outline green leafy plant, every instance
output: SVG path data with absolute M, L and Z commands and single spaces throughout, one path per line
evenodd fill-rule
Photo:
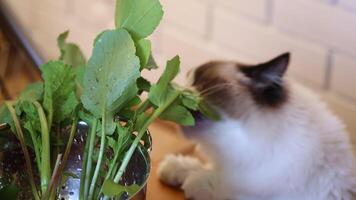
M 117 0 L 115 20 L 116 28 L 112 30 L 106 30 L 99 34 L 95 40 L 91 56 L 87 62 L 79 47 L 73 43 L 65 42 L 69 32 L 64 32 L 59 36 L 57 41 L 60 52 L 59 60 L 49 62 L 41 67 L 43 81 L 29 85 L 22 93 L 16 101 L 7 101 L 0 109 L 0 121 L 9 124 L 14 134 L 20 142 L 26 163 L 26 168 L 34 199 L 55 199 L 64 178 L 63 174 L 73 142 L 79 119 L 88 123 L 89 131 L 83 154 L 82 172 L 80 178 L 80 199 L 90 200 L 95 199 L 118 199 L 125 193 L 132 195 L 139 189 L 138 185 L 125 186 L 119 184 L 122 177 L 132 156 L 136 149 L 145 150 L 140 141 L 148 140 L 147 129 L 152 122 L 158 118 L 175 122 L 185 126 L 194 125 L 194 119 L 191 112 L 199 110 L 212 118 L 216 118 L 215 114 L 202 100 L 198 93 L 178 86 L 172 82 L 179 72 L 180 58 L 177 56 L 168 61 L 165 69 L 157 83 L 152 84 L 141 76 L 141 71 L 155 69 L 156 65 L 151 54 L 151 43 L 147 38 L 159 24 L 163 14 L 162 6 L 158 0 Z M 1 193 L 16 195 L 18 190 L 11 185 L 0 190 Z M 34 170 L 29 153 L 34 151 L 36 165 Z M 70 132 L 68 137 L 63 136 L 62 131 L 65 127 L 70 127 Z M 38 172 L 40 179 L 40 189 L 36 184 L 34 172 Z M 148 98 L 142 101 L 140 96 L 144 92 L 148 92 Z

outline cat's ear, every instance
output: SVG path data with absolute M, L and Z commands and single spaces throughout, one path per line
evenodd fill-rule
M 254 66 L 244 67 L 243 66 L 240 70 L 249 78 L 253 80 L 251 81 L 262 82 L 278 81 L 282 78 L 286 71 L 289 63 L 290 58 L 290 54 L 291 53 L 287 52 L 276 57 L 269 61 Z
M 248 88 L 251 93 L 253 98 L 257 104 L 272 107 L 276 107 L 280 105 L 287 100 L 288 95 L 285 87 L 283 83 L 282 78 L 286 71 L 287 67 L 289 63 L 290 55 L 289 53 L 285 53 L 267 62 L 253 66 L 240 67 L 240 71 L 248 78 L 243 80 L 239 82 L 243 84 Z

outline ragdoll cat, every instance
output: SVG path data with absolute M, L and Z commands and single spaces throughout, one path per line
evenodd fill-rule
M 169 155 L 161 163 L 158 170 L 159 178 L 168 185 L 181 186 L 187 198 L 197 200 L 347 200 L 356 199 L 355 193 L 356 189 L 356 171 L 355 160 L 349 138 L 342 123 L 332 114 L 326 106 L 315 94 L 284 77 L 289 61 L 289 52 L 264 63 L 255 65 L 247 65 L 231 62 L 211 62 L 203 65 L 196 69 L 193 74 L 192 87 L 199 91 L 204 97 L 221 115 L 221 121 L 210 121 L 197 114 L 195 127 L 182 128 L 184 135 L 199 144 L 199 149 L 209 160 L 209 166 L 203 164 L 194 158 L 181 155 Z

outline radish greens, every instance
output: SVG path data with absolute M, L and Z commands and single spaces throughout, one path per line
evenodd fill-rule
M 8 101 L 0 107 L 0 123 L 7 123 L 20 142 L 26 162 L 26 168 L 34 199 L 50 200 L 55 199 L 60 189 L 60 185 L 65 179 L 65 169 L 76 132 L 78 120 L 86 122 L 89 128 L 84 149 L 80 179 L 79 199 L 83 200 L 104 199 L 119 199 L 123 194 L 134 195 L 140 187 L 136 185 L 121 185 L 120 181 L 135 150 L 148 151 L 150 144 L 147 130 L 150 124 L 158 118 L 175 122 L 185 126 L 194 126 L 194 119 L 190 111 L 200 111 L 213 119 L 218 117 L 196 92 L 178 86 L 172 83 L 173 79 L 178 75 L 180 68 L 180 58 L 176 56 L 168 61 L 165 69 L 157 83 L 152 84 L 141 75 L 142 70 L 152 70 L 157 67 L 151 52 L 152 45 L 148 37 L 158 25 L 163 15 L 163 11 L 159 0 L 117 0 L 115 19 L 116 28 L 112 30 L 104 30 L 95 39 L 91 57 L 87 61 L 77 45 L 66 41 L 69 31 L 62 33 L 57 39 L 60 55 L 58 60 L 49 62 L 41 66 L 42 77 L 43 81 L 29 85 L 15 101 Z M 33 169 L 29 151 L 35 154 L 35 169 Z M 39 173 L 40 183 L 39 189 L 35 182 L 35 172 Z M 18 191 L 9 186 L 6 190 L 0 188 L 0 192 Z M 70 127 L 69 135 L 63 135 L 62 130 Z M 147 93 L 148 98 L 142 99 L 142 93 Z

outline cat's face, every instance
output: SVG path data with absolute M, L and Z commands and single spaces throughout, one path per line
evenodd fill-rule
M 287 68 L 289 61 L 289 53 L 285 53 L 267 62 L 255 65 L 248 65 L 232 62 L 225 62 L 221 61 L 211 62 L 202 65 L 197 68 L 188 75 L 192 80 L 192 87 L 199 91 L 205 100 L 221 114 L 225 118 L 239 120 L 250 112 L 254 112 L 260 110 L 264 110 L 270 113 L 279 108 L 288 100 L 288 91 L 283 81 L 283 76 Z M 203 129 L 207 129 L 211 126 L 216 125 L 220 122 L 212 122 L 197 114 L 196 117 L 196 127 L 185 128 L 184 131 L 188 137 L 190 132 L 195 132 Z

